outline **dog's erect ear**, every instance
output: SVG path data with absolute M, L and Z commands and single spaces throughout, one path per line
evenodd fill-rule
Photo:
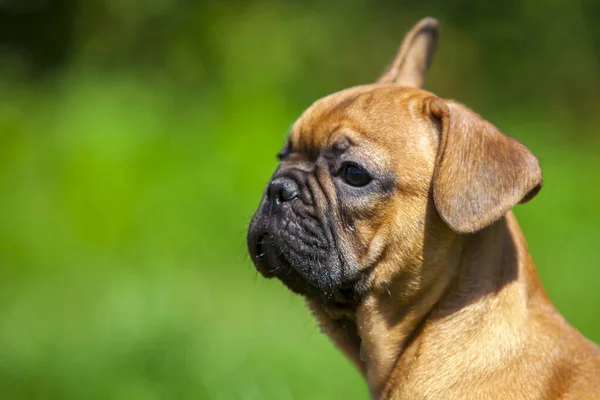
M 403 41 L 393 62 L 387 71 L 379 78 L 378 83 L 396 84 L 400 85 L 420 88 L 424 86 L 425 76 L 431 62 L 436 49 L 439 30 L 437 21 L 432 18 L 425 18 L 420 21 L 408 32 Z
M 477 231 L 496 221 L 517 204 L 526 202 L 535 196 L 541 188 L 542 182 L 541 170 L 537 159 L 526 147 L 515 139 L 506 135 L 493 125 L 466 107 L 456 102 L 445 101 L 433 96 L 425 100 L 425 107 L 440 131 L 438 153 L 432 182 L 433 196 L 437 210 L 444 221 L 455 231 L 461 233 L 468 233 Z

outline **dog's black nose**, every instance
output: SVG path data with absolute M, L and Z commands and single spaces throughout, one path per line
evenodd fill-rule
M 279 177 L 272 180 L 269 185 L 267 191 L 267 198 L 272 202 L 280 203 L 292 200 L 298 197 L 299 193 L 299 189 L 297 184 L 294 180 L 287 178 L 283 177 Z

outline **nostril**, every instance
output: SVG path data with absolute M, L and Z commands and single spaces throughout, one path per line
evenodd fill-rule
M 286 201 L 292 200 L 298 196 L 298 193 L 296 185 L 291 181 L 286 181 L 283 183 L 283 187 L 281 191 L 281 200 Z
M 277 178 L 271 182 L 268 188 L 267 193 L 267 199 L 270 201 L 280 202 L 284 202 L 292 200 L 298 197 L 299 193 L 298 186 L 295 181 L 287 178 Z

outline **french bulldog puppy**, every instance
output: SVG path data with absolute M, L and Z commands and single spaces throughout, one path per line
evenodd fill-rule
M 438 23 L 429 17 L 418 23 L 406 36 L 392 65 L 376 83 L 343 90 L 314 102 L 295 123 L 279 156 L 281 161 L 266 190 L 248 231 L 248 246 L 253 262 L 264 277 L 277 277 L 294 292 L 302 295 L 325 333 L 365 376 L 373 399 L 600 399 L 600 350 L 566 322 L 551 303 L 540 282 L 524 238 L 511 209 L 532 199 L 542 187 L 542 174 L 536 157 L 524 146 L 463 105 L 420 89 L 437 43 Z

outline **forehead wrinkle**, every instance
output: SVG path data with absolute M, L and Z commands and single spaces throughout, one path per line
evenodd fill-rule
M 388 160 L 386 156 L 386 150 L 377 144 L 373 145 L 372 143 L 367 142 L 367 146 L 362 145 L 359 142 L 353 149 L 356 155 L 361 157 L 367 165 L 381 173 L 383 173 L 389 170 L 389 164 Z
M 372 144 L 378 143 L 378 153 L 387 151 L 391 147 L 397 148 L 406 146 L 409 140 L 415 133 L 406 130 L 407 121 L 424 120 L 421 104 L 423 99 L 431 94 L 425 92 L 397 86 L 363 86 L 348 89 L 325 97 L 317 101 L 304 112 L 293 129 L 290 137 L 296 150 L 303 152 L 312 157 L 317 157 L 319 152 L 331 148 L 340 137 L 337 132 L 357 142 L 356 138 L 360 139 L 362 134 L 367 134 L 370 138 Z M 380 124 L 387 118 L 392 118 L 393 124 Z M 419 147 L 426 145 L 427 140 L 421 138 Z
M 356 101 L 356 97 L 352 96 L 324 110 L 310 110 L 302 116 L 298 128 L 293 130 L 292 134 L 295 138 L 297 150 L 314 156 L 321 150 L 329 150 L 349 130 L 355 130 L 360 125 L 355 119 L 350 117 L 347 112 L 349 106 Z

